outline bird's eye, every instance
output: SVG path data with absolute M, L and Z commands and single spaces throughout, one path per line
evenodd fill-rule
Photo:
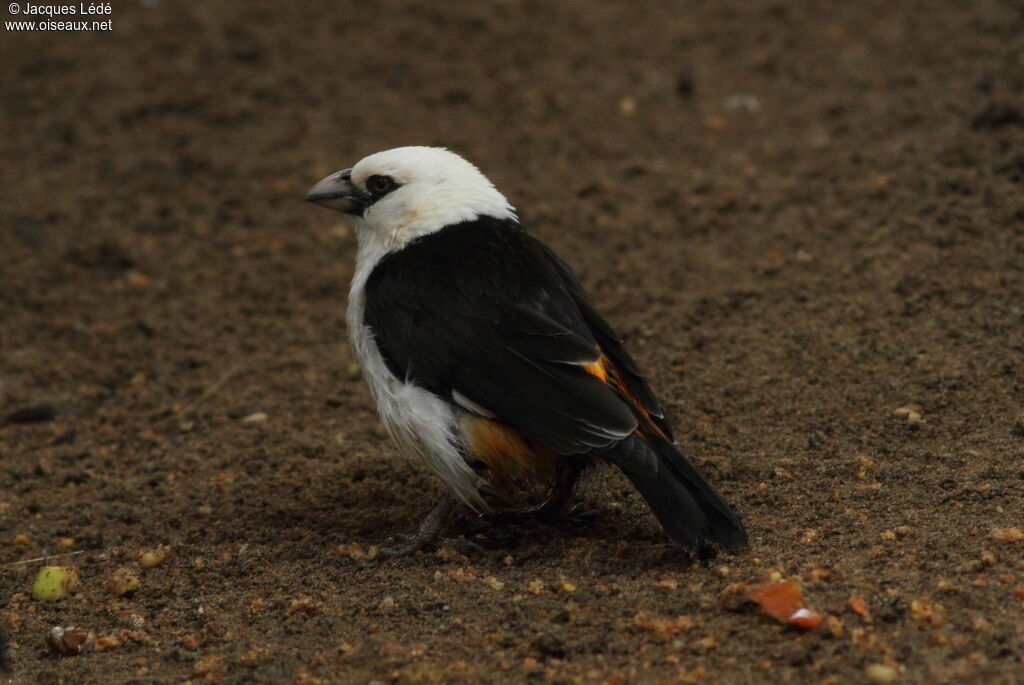
M 395 185 L 393 180 L 390 176 L 374 175 L 367 179 L 366 186 L 367 190 L 376 195 L 382 195 L 390 191 Z

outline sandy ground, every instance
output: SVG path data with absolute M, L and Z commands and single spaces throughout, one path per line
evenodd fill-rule
M 1020 2 L 724 2 L 548 3 L 532 0 L 444 3 L 383 2 L 116 2 L 107 33 L 5 33 L 0 44 L 4 203 L 0 207 L 0 419 L 0 618 L 12 637 L 13 683 L 182 682 L 742 682 L 1024 682 L 1024 543 L 1011 540 L 1024 524 L 1024 10 Z M 750 549 L 699 563 L 673 550 L 628 482 L 612 472 L 593 473 L 579 497 L 580 516 L 550 525 L 500 526 L 464 518 L 454 530 L 483 548 L 464 557 L 449 550 L 383 563 L 359 555 L 414 526 L 442 492 L 433 476 L 396 456 L 344 345 L 343 313 L 355 239 L 344 221 L 300 201 L 313 181 L 372 152 L 404 144 L 444 144 L 474 160 L 519 207 L 524 223 L 574 265 L 603 314 L 622 332 L 667 406 L 681 444 L 743 514 L 751 534 Z M 831 617 L 817 632 L 784 626 L 728 594 L 774 574 L 799 581 L 807 606 Z M 74 595 L 48 604 L 30 598 L 39 557 L 77 568 L 83 583 Z M 43 636 L 54 625 L 84 627 L 103 639 L 104 650 L 60 660 L 48 654 Z M 121 567 L 140 577 L 136 592 L 116 598 L 106 582 Z M 162 544 L 172 549 L 165 563 L 142 571 L 137 554 Z

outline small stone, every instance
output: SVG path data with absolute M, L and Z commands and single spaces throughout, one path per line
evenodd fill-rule
M 876 683 L 885 684 L 895 682 L 899 676 L 898 671 L 894 668 L 885 664 L 875 663 L 866 667 L 865 672 L 870 681 Z
M 250 414 L 241 419 L 241 422 L 245 424 L 251 424 L 264 423 L 268 421 L 268 415 L 263 412 L 257 412 Z
M 723 101 L 723 106 L 727 112 L 745 112 L 751 114 L 756 114 L 761 110 L 761 105 L 757 96 L 747 93 L 738 92 L 727 96 Z

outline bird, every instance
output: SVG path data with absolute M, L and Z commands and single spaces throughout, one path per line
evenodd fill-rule
M 657 397 L 621 337 L 597 311 L 570 266 L 520 224 L 516 209 L 475 165 L 445 147 L 409 146 L 377 152 L 315 183 L 304 200 L 351 216 L 358 246 L 345 315 L 349 341 L 386 429 L 404 454 L 421 459 L 449 489 L 406 543 L 387 548 L 388 555 L 409 554 L 436 542 L 450 516 L 461 507 L 486 514 L 503 502 L 533 501 L 535 506 L 519 510 L 547 518 L 563 511 L 571 500 L 580 474 L 592 464 L 608 463 L 622 471 L 646 502 L 670 540 L 689 552 L 746 546 L 749 537 L 739 517 L 678 447 Z

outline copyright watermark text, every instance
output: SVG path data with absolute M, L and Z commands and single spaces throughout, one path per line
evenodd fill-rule
M 9 31 L 112 31 L 112 6 L 110 2 L 88 2 L 61 4 L 36 4 L 24 2 L 15 2 L 8 5 L 8 13 L 17 19 L 5 20 L 5 28 Z

